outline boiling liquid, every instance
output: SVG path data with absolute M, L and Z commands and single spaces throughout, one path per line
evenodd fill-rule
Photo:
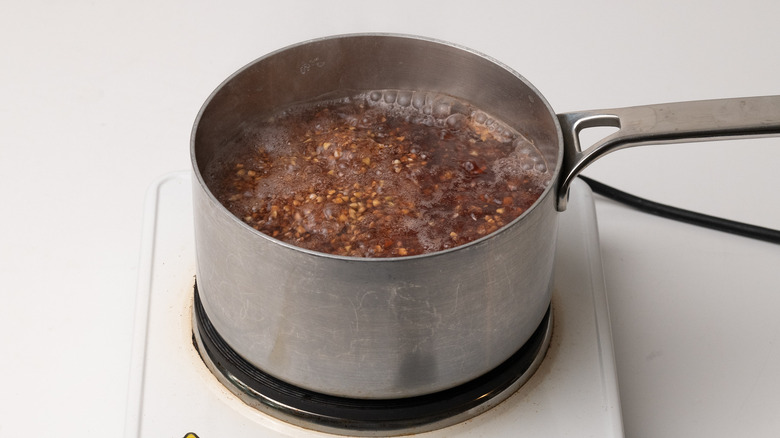
M 550 183 L 551 171 L 536 147 L 518 132 L 467 103 L 446 96 L 420 92 L 382 90 L 335 101 L 317 102 L 287 110 L 240 134 L 206 170 L 207 183 L 221 203 L 250 226 L 270 236 L 307 249 L 341 255 L 365 257 L 389 257 L 415 255 L 455 247 L 484 236 L 504 226 L 530 207 Z

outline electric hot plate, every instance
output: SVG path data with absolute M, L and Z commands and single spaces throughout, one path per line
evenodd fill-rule
M 403 418 L 407 429 L 359 427 L 358 435 L 378 435 L 414 433 L 416 437 L 559 437 L 578 436 L 623 437 L 623 430 L 605 288 L 592 193 L 584 183 L 574 184 L 566 212 L 561 212 L 551 308 L 536 340 L 526 347 L 544 354 L 528 354 L 465 388 L 469 397 L 455 396 L 457 400 L 473 399 L 465 404 L 445 405 L 440 395 L 427 401 L 434 407 L 413 419 Z M 240 437 L 321 437 L 352 433 L 340 427 L 325 432 L 312 430 L 309 424 L 294 418 L 285 421 L 269 414 L 229 386 L 250 385 L 244 390 L 252 394 L 254 382 L 245 381 L 232 363 L 229 373 L 214 370 L 215 357 L 200 350 L 217 348 L 212 334 L 205 344 L 199 332 L 207 329 L 207 320 L 198 317 L 198 302 L 195 290 L 195 271 L 190 172 L 181 172 L 163 176 L 150 188 L 146 206 L 137 302 L 134 348 L 125 437 L 184 437 L 191 433 L 201 438 L 220 436 Z M 482 404 L 474 402 L 479 392 L 494 401 Z M 447 412 L 456 418 L 456 422 L 433 418 Z M 432 424 L 442 428 L 418 433 Z M 295 388 L 276 388 L 295 394 Z M 352 399 L 346 404 L 359 410 Z M 303 396 L 316 399 L 318 394 Z M 517 366 L 527 365 L 525 372 Z

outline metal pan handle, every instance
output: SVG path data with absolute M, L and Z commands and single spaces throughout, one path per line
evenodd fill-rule
M 562 127 L 564 139 L 564 156 L 558 191 L 557 210 L 562 211 L 566 208 L 569 187 L 576 176 L 596 159 L 617 150 L 629 147 L 653 144 L 665 144 L 739 138 L 751 138 L 780 136 L 780 96 L 767 96 L 697 101 L 564 113 L 557 116 Z M 602 139 L 585 150 L 581 150 L 579 139 L 580 130 L 591 127 L 617 127 L 618 131 Z

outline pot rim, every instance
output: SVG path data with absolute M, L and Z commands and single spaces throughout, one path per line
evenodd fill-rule
M 314 256 L 330 259 L 355 262 L 386 263 L 405 261 L 442 256 L 455 251 L 465 250 L 469 248 L 489 241 L 521 221 L 541 204 L 549 195 L 556 199 L 565 151 L 563 131 L 557 115 L 547 100 L 532 83 L 509 66 L 486 54 L 458 44 L 439 39 L 410 34 L 396 33 L 369 32 L 367 33 L 356 33 L 338 34 L 311 39 L 288 45 L 261 56 L 244 65 L 221 82 L 209 95 L 200 108 L 194 122 L 190 137 L 190 162 L 198 184 L 206 192 L 208 200 L 224 213 L 246 230 L 268 241 L 291 250 L 302 252 Z M 442 250 L 407 256 L 377 257 L 364 257 L 339 255 L 307 249 L 272 237 L 253 228 L 241 220 L 218 201 L 203 178 L 198 166 L 195 141 L 200 123 L 205 111 L 219 92 L 236 77 L 257 64 L 278 54 L 294 48 L 328 40 L 364 37 L 381 37 L 418 40 L 451 47 L 481 58 L 507 71 L 529 88 L 547 109 L 553 120 L 558 142 L 558 153 L 555 165 L 548 185 L 533 204 L 520 215 L 502 227 L 484 236 L 461 245 Z

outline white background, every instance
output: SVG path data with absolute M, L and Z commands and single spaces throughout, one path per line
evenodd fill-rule
M 593 0 L 588 2 L 412 1 L 378 2 L 224 1 L 217 3 L 173 1 L 104 2 L 84 1 L 29 1 L 6 5 L 0 15 L 0 240 L 0 436 L 119 436 L 123 429 L 133 327 L 133 313 L 145 190 L 160 174 L 189 168 L 188 142 L 192 123 L 204 99 L 229 74 L 264 53 L 310 38 L 350 32 L 400 32 L 440 38 L 476 49 L 502 61 L 532 81 L 558 112 L 709 98 L 780 94 L 780 3 L 771 0 L 730 2 L 662 0 L 639 2 Z M 599 198 L 597 208 L 626 432 L 630 436 L 778 436 L 780 427 L 780 317 L 780 247 L 647 216 Z M 780 229 L 780 139 L 639 148 L 617 152 L 592 165 L 585 173 L 628 191 L 659 201 Z

